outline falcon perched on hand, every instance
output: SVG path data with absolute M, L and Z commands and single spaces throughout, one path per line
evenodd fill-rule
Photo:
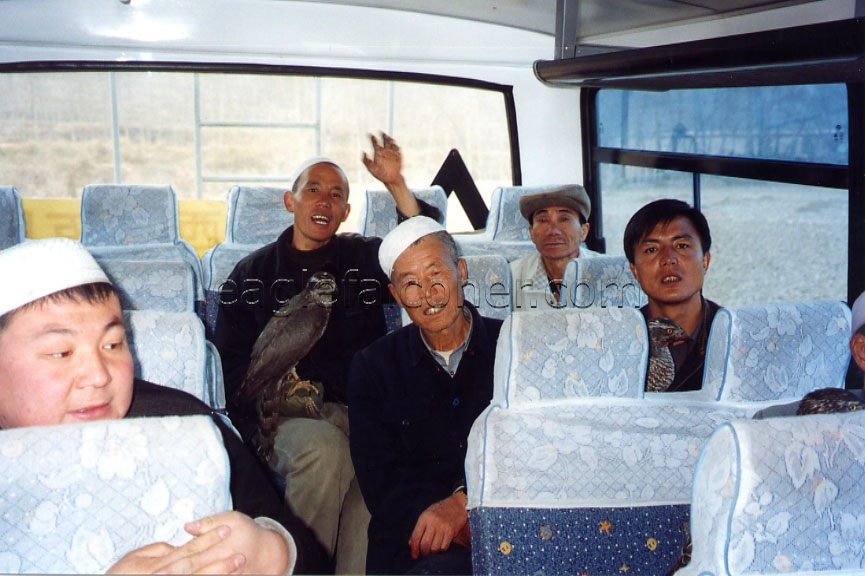
M 272 453 L 280 403 L 289 388 L 293 392 L 300 388 L 300 380 L 294 370 L 296 366 L 309 352 L 325 331 L 337 291 L 335 277 L 330 272 L 315 272 L 301 292 L 290 299 L 275 312 L 255 342 L 246 374 L 237 394 L 239 402 L 247 404 L 260 401 L 258 431 L 253 440 L 259 456 L 266 462 Z
M 669 318 L 655 318 L 648 321 L 650 350 L 645 390 L 651 392 L 663 392 L 671 385 L 675 377 L 675 364 L 669 346 L 676 342 L 686 339 L 685 331 Z
M 824 388 L 810 392 L 803 397 L 799 404 L 796 414 L 801 415 L 824 413 L 839 413 L 848 412 L 865 409 L 865 403 L 855 394 L 848 390 L 839 388 Z

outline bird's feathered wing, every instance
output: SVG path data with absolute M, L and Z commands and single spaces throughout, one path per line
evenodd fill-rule
M 277 310 L 260 334 L 253 347 L 247 372 L 238 392 L 238 398 L 242 403 L 256 399 L 268 384 L 277 383 L 288 373 L 306 356 L 325 331 L 329 319 L 331 306 L 323 294 L 335 286 L 334 277 L 328 273 L 316 273 L 310 280 L 305 288 Z

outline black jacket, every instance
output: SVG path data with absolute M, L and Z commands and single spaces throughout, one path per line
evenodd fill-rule
M 358 482 L 371 515 L 367 569 L 373 573 L 401 573 L 411 561 L 407 543 L 419 516 L 430 505 L 451 495 L 456 487 L 465 483 L 464 465 L 468 433 L 475 419 L 488 405 L 492 397 L 496 341 L 503 321 L 479 316 L 475 308 L 465 302 L 474 317 L 470 341 L 452 378 L 429 353 L 416 325 L 412 324 L 385 336 L 356 355 L 350 371 L 349 412 L 351 453 Z

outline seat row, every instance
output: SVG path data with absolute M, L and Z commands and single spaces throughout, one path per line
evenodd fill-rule
M 749 422 L 754 412 L 767 406 L 799 400 L 808 391 L 825 387 L 842 388 L 849 360 L 850 310 L 842 302 L 824 301 L 721 309 L 712 324 L 701 391 L 662 393 L 643 392 L 649 347 L 645 322 L 639 311 L 629 308 L 592 308 L 510 315 L 502 328 L 496 355 L 493 402 L 476 421 L 469 437 L 466 467 L 475 574 L 575 573 L 600 574 L 666 574 L 680 557 L 688 530 L 694 535 L 693 566 L 682 574 L 727 574 L 836 569 L 839 558 L 849 566 L 863 555 L 851 550 L 847 558 L 838 547 L 844 525 L 863 516 L 865 506 L 852 479 L 865 473 L 861 445 L 862 418 L 834 431 L 828 423 L 807 424 L 796 435 L 798 417 L 791 422 Z M 742 570 L 726 571 L 731 564 Z

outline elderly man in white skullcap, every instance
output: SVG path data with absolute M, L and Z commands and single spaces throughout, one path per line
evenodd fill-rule
M 389 290 L 411 319 L 413 323 L 385 336 L 355 355 L 351 368 L 349 393 L 351 436 L 351 452 L 359 485 L 371 514 L 367 568 L 369 574 L 472 574 L 464 472 L 466 444 L 470 426 L 492 399 L 495 348 L 502 321 L 483 317 L 461 294 L 466 278 L 466 262 L 459 258 L 453 238 L 434 220 L 417 216 L 401 224 L 384 238 L 379 253 L 382 269 L 390 275 Z
M 132 356 L 127 340 L 119 298 L 104 272 L 82 244 L 64 237 L 27 241 L 0 252 L 0 382 L 0 428 L 52 425 L 100 420 L 152 416 L 209 414 L 220 429 L 231 468 L 231 491 L 233 510 L 197 520 L 184 526 L 193 539 L 179 547 L 157 542 L 137 550 L 117 550 L 102 569 L 120 573 L 271 573 L 314 572 L 326 568 L 324 552 L 309 530 L 289 511 L 254 458 L 232 430 L 204 404 L 189 394 L 134 378 Z
M 285 498 L 291 507 L 313 530 L 334 561 L 334 569 L 339 575 L 364 573 L 368 513 L 355 481 L 349 451 L 347 419 L 347 374 L 352 355 L 387 332 L 382 300 L 391 300 L 384 288 L 388 280 L 378 265 L 379 238 L 336 232 L 349 213 L 349 184 L 342 166 L 332 159 L 318 157 L 305 161 L 298 167 L 291 190 L 284 192 L 285 209 L 294 214 L 294 223 L 272 242 L 239 261 L 227 281 L 222 283 L 214 339 L 222 359 L 230 418 L 247 441 L 254 438 L 258 420 L 255 407 L 238 402 L 237 396 L 257 338 L 280 305 L 301 291 L 312 274 L 325 270 L 335 276 L 339 288 L 325 332 L 295 369 L 305 386 L 293 390 L 316 388 L 325 400 L 319 419 L 290 411 L 293 401 L 282 402 L 272 457 L 267 464 L 286 481 Z M 401 174 L 401 152 L 393 139 L 384 134 L 381 142 L 372 136 L 373 158 L 363 155 L 363 161 L 370 173 L 384 184 L 395 200 L 398 220 L 422 214 L 441 219 L 437 209 L 415 198 Z

